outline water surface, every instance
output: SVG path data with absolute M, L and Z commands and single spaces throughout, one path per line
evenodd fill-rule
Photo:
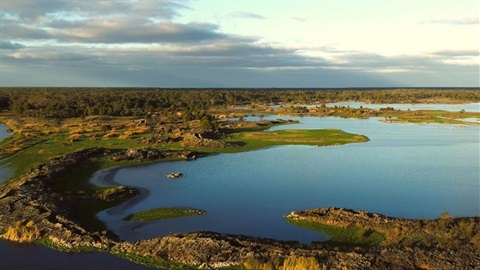
M 11 171 L 9 168 L 0 165 L 0 184 L 8 180 L 12 176 Z M 8 131 L 8 129 L 5 125 L 0 123 L 0 141 L 1 141 L 11 135 L 12 133 Z
M 325 105 L 328 107 L 332 107 L 336 106 L 341 107 L 341 106 L 355 108 L 361 108 L 359 107 L 374 109 L 378 109 L 382 108 L 391 107 L 397 110 L 441 110 L 454 112 L 458 112 L 462 110 L 469 112 L 480 112 L 480 103 L 451 104 L 422 104 L 418 103 L 412 104 L 399 103 L 385 104 L 373 104 L 361 102 L 337 102 L 335 103 L 326 103 Z M 313 105 L 294 105 L 297 106 L 305 106 L 309 108 L 320 106 L 320 104 L 315 104 Z M 279 104 L 274 106 L 268 106 L 274 108 L 278 108 Z M 291 105 L 284 105 L 284 107 L 288 107 Z
M 282 146 L 248 152 L 212 156 L 192 161 L 166 162 L 99 172 L 96 181 L 106 176 L 112 177 L 118 184 L 141 187 L 149 191 L 149 195 L 100 213 L 99 217 L 112 229 L 124 239 L 135 240 L 161 236 L 173 232 L 208 230 L 222 232 L 305 242 L 326 240 L 325 235 L 293 226 L 284 221 L 283 216 L 294 210 L 333 206 L 367 210 L 397 217 L 418 218 L 435 218 L 445 211 L 455 216 L 466 216 L 479 215 L 479 126 L 461 127 L 457 125 L 383 123 L 377 118 L 362 120 L 336 118 L 292 117 L 302 123 L 275 127 L 270 130 L 334 128 L 368 136 L 371 140 L 366 143 L 324 147 L 302 146 Z M 207 211 L 207 215 L 146 223 L 122 221 L 125 216 L 141 210 L 169 206 L 181 206 L 198 208 Z M 164 175 L 172 172 L 183 172 L 187 177 L 174 180 L 165 179 Z
M 108 269 L 123 270 L 136 270 L 153 269 L 120 258 L 110 254 L 97 252 L 71 253 L 57 251 L 46 247 L 28 244 L 18 244 L 10 242 L 4 240 L 0 240 L 0 260 L 2 269 L 11 270 L 33 270 L 38 269 L 61 270 L 82 270 L 86 269 L 91 270 L 104 270 Z
M 454 112 L 458 112 L 462 110 L 469 112 L 480 112 L 480 103 L 453 104 L 422 104 L 418 103 L 412 104 L 402 104 L 398 103 L 392 104 L 371 104 L 360 102 L 339 102 L 335 103 L 331 103 L 325 104 L 330 107 L 337 106 L 342 106 L 356 108 L 360 108 L 361 106 L 364 108 L 379 109 L 381 108 L 392 107 L 397 110 L 441 110 Z

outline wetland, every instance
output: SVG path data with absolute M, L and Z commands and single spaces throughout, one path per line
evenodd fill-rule
M 2 89 L 0 96 L 10 107 L 3 108 L 0 119 L 12 132 L 0 125 L 0 135 L 6 138 L 0 142 L 2 175 L 0 226 L 2 238 L 18 242 L 32 242 L 65 251 L 95 251 L 85 255 L 100 261 L 105 257 L 113 266 L 117 261 L 109 253 L 152 267 L 163 268 L 207 268 L 236 267 L 241 269 L 282 268 L 281 264 L 306 268 L 337 268 L 347 264 L 354 268 L 382 269 L 393 266 L 408 269 L 429 267 L 447 269 L 459 268 L 473 269 L 479 265 L 480 237 L 478 227 L 479 116 L 478 103 L 460 104 L 478 100 L 478 90 L 447 90 L 307 91 L 186 91 L 118 90 L 124 103 L 132 93 L 140 100 L 150 94 L 153 98 L 142 107 L 141 103 L 126 109 L 101 110 L 78 100 L 109 98 L 112 105 L 116 102 L 112 90 L 54 90 L 25 90 L 33 95 L 27 100 L 15 89 Z M 376 97 L 386 105 L 407 99 L 446 100 L 455 104 L 423 104 L 421 109 L 367 106 L 366 97 Z M 51 110 L 43 96 L 54 94 L 70 101 L 67 109 Z M 7 252 L 37 252 L 45 248 L 26 249 L 3 245 Z M 220 104 L 230 96 L 247 98 L 233 105 Z M 164 176 L 174 173 L 182 174 L 181 178 L 169 179 Z M 162 97 L 165 104 L 157 105 L 154 99 Z M 192 104 L 188 99 L 192 96 L 198 97 Z M 57 252 L 58 259 L 69 257 Z M 140 220 L 127 220 L 141 214 Z M 65 259 L 65 266 L 74 260 Z M 262 98 L 271 102 L 260 104 Z M 395 258 L 410 258 L 400 262 Z

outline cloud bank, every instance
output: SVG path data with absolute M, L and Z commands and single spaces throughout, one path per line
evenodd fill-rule
M 353 87 L 424 86 L 478 86 L 478 67 L 472 59 L 478 59 L 478 51 L 434 51 L 419 55 L 387 56 L 365 51 L 343 51 L 320 46 L 315 49 L 322 57 L 305 54 L 310 48 L 291 48 L 277 44 L 262 43 L 262 38 L 221 32 L 221 26 L 213 23 L 196 21 L 183 23 L 176 20 L 183 10 L 189 9 L 189 1 L 150 0 L 124 1 L 6 1 L 2 3 L 0 14 L 1 35 L 0 44 L 0 86 L 145 86 L 168 87 Z M 237 11 L 229 15 L 238 19 L 267 20 L 264 15 L 243 11 Z M 441 74 L 457 74 L 456 80 L 447 79 Z

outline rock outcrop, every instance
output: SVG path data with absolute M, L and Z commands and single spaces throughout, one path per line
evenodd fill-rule
M 72 201 L 56 192 L 53 187 L 57 181 L 61 181 L 70 167 L 78 164 L 86 159 L 95 155 L 109 154 L 109 150 L 97 148 L 82 151 L 56 158 L 31 170 L 24 176 L 0 190 L 0 230 L 7 232 L 2 236 L 9 240 L 22 242 L 26 240 L 30 242 L 42 238 L 55 245 L 66 249 L 85 248 L 105 249 L 115 243 L 101 232 L 92 232 L 82 226 L 75 215 L 77 201 Z
M 232 145 L 221 140 L 215 139 L 213 139 L 206 137 L 201 133 L 194 133 L 192 134 L 184 134 L 183 137 L 182 143 L 183 145 L 187 145 L 193 147 L 201 147 L 218 148 L 222 148 L 231 147 Z
M 165 175 L 166 177 L 171 179 L 175 179 L 179 178 L 184 177 L 184 174 L 178 172 L 176 173 L 172 173 Z
M 132 160 L 141 161 L 154 160 L 167 158 L 176 159 L 185 159 L 189 160 L 198 158 L 200 156 L 198 153 L 190 151 L 161 151 L 157 149 L 153 148 L 142 148 L 136 149 L 132 148 L 132 149 L 123 150 L 110 156 L 115 161 L 128 160 Z

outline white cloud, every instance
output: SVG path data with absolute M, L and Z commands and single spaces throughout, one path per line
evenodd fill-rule
M 6 40 L 1 40 L 0 43 L 0 49 L 14 50 L 18 50 L 27 47 L 23 44 Z
M 231 16 L 235 18 L 252 19 L 258 19 L 262 20 L 263 19 L 267 19 L 263 16 L 252 12 L 239 11 L 238 11 L 231 13 Z
M 436 19 L 428 21 L 426 22 L 428 23 L 439 24 L 458 25 L 475 25 L 479 24 L 479 19 L 478 17 L 476 18 L 465 18 L 441 19 Z

